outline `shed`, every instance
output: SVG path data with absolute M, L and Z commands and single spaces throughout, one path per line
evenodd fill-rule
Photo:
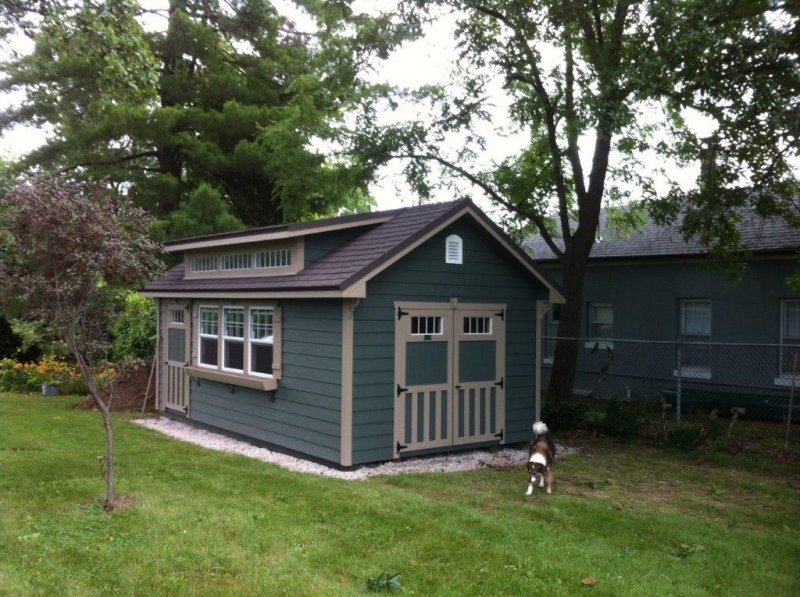
M 549 303 L 564 301 L 556 285 L 534 265 L 529 256 L 469 199 L 458 201 L 169 241 L 167 250 L 182 257 L 182 262 L 145 287 L 144 294 L 155 298 L 158 307 L 157 406 L 166 414 L 343 466 L 387 460 L 407 455 L 525 441 L 538 410 L 539 322 Z

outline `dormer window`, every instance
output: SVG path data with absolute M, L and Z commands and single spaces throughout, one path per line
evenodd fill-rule
M 255 253 L 255 268 L 270 268 L 291 267 L 291 249 L 278 249 L 276 250 L 266 250 Z
M 222 270 L 236 270 L 249 269 L 251 266 L 251 253 L 237 253 L 233 254 L 221 255 L 220 268 Z
M 446 238 L 446 264 L 463 264 L 463 246 L 461 237 L 457 235 L 451 235 Z
M 192 258 L 191 263 L 191 270 L 194 272 L 199 272 L 214 271 L 217 269 L 216 260 L 216 256 L 204 256 Z

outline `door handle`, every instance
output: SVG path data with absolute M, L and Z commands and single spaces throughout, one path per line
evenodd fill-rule
M 462 387 L 461 385 L 454 385 L 455 389 L 459 390 L 463 388 Z

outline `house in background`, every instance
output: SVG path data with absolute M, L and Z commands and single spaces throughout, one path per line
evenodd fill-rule
M 738 284 L 731 284 L 720 271 L 711 269 L 705 249 L 696 241 L 685 242 L 677 227 L 669 228 L 650 224 L 628 235 L 614 235 L 602 214 L 597 243 L 593 247 L 585 279 L 583 325 L 576 389 L 586 393 L 610 395 L 653 395 L 674 386 L 679 375 L 685 384 L 696 382 L 725 391 L 785 392 L 789 386 L 793 359 L 800 342 L 800 293 L 788 287 L 787 278 L 797 271 L 800 231 L 790 229 L 782 219 L 765 220 L 747 212 L 739 227 L 745 244 L 752 253 L 746 274 Z M 537 235 L 524 243 L 541 269 L 560 281 L 560 269 L 555 255 Z M 558 308 L 549 312 L 546 336 L 557 336 Z M 546 378 L 555 342 L 545 338 L 544 355 Z
M 536 267 L 530 257 L 469 200 L 454 202 L 234 232 L 169 242 L 166 250 L 182 256 L 182 263 L 146 287 L 143 293 L 157 300 L 159 319 L 157 404 L 166 414 L 346 466 L 391 459 L 402 455 L 529 440 L 537 389 L 536 321 L 544 303 L 563 301 L 556 285 Z

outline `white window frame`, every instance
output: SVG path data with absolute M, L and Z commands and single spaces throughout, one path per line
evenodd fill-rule
M 706 338 L 705 342 L 711 342 L 713 330 L 713 301 L 709 298 L 679 298 L 679 327 L 678 329 L 679 341 L 684 342 L 685 338 L 689 338 L 688 342 L 702 342 L 702 340 L 693 340 L 690 338 Z M 707 304 L 709 312 L 708 327 L 708 334 L 691 334 L 685 332 L 685 310 L 686 306 L 693 303 L 696 304 Z M 680 363 L 678 365 L 680 369 L 676 369 L 673 373 L 676 377 L 680 375 L 683 378 L 708 379 L 712 379 L 712 366 L 710 361 L 708 365 L 692 365 Z M 685 348 L 684 353 L 680 359 L 685 359 Z
M 239 252 L 235 253 L 229 253 L 221 255 L 219 261 L 219 271 L 239 271 L 252 269 L 253 255 L 251 252 Z M 226 267 L 225 262 L 226 259 L 236 259 L 235 267 Z
M 191 258 L 190 263 L 190 268 L 192 272 L 208 272 L 217 271 L 218 269 L 217 257 L 214 255 L 202 255 L 200 256 L 196 256 Z M 212 267 L 206 268 L 198 268 L 196 264 L 204 262 L 209 262 L 209 259 L 212 264 Z
M 783 371 L 784 357 L 784 346 L 790 347 L 800 345 L 800 337 L 796 338 L 786 336 L 785 331 L 787 326 L 788 304 L 796 304 L 800 305 L 800 299 L 781 299 L 779 302 L 779 348 L 778 375 L 774 380 L 774 385 L 790 386 L 792 382 L 792 371 Z M 800 383 L 800 371 L 798 377 L 795 381 L 796 384 Z M 787 343 L 787 339 L 795 343 Z
M 185 321 L 185 310 L 182 308 L 170 308 L 170 324 L 184 325 Z M 180 315 L 177 318 L 176 315 Z
M 447 264 L 463 264 L 463 241 L 461 237 L 453 233 L 446 238 L 445 249 L 445 260 Z M 451 247 L 453 247 L 455 251 L 455 255 L 451 256 Z
M 222 313 L 220 333 L 222 344 L 220 363 L 221 370 L 228 372 L 239 373 L 243 373 L 246 369 L 247 363 L 245 363 L 247 326 L 247 310 L 244 306 L 230 305 L 226 305 L 222 307 Z M 231 368 L 225 366 L 226 346 L 226 342 L 241 342 L 242 346 L 242 369 Z M 242 311 L 242 337 L 230 336 L 227 335 L 227 327 L 226 312 L 231 310 Z
M 493 334 L 493 316 L 471 316 L 467 315 L 462 317 L 462 326 L 463 328 L 463 323 L 468 321 L 467 326 L 467 330 L 463 332 L 464 335 L 473 336 L 489 336 Z M 488 320 L 488 325 L 485 325 L 483 331 L 471 331 L 474 330 L 478 330 L 480 327 L 477 320 Z M 473 327 L 473 323 L 476 325 Z
M 253 255 L 253 269 L 271 269 L 290 268 L 292 263 L 292 252 L 291 248 L 279 248 L 277 249 L 267 249 L 256 251 Z M 266 255 L 266 265 L 259 265 L 262 255 Z
M 274 369 L 273 368 L 275 351 L 275 309 L 271 306 L 249 306 L 247 309 L 246 318 L 247 328 L 246 332 L 247 336 L 245 361 L 248 375 L 266 378 L 274 378 Z M 273 363 L 270 364 L 273 373 L 265 373 L 254 371 L 252 367 L 253 360 L 252 357 L 252 345 L 268 345 L 273 347 Z M 272 319 L 272 334 L 265 339 L 254 339 L 251 334 L 252 319 L 251 317 L 253 310 L 258 311 L 268 311 Z
M 416 332 L 411 331 L 410 336 L 442 336 L 445 332 L 445 324 L 444 317 L 440 315 L 412 315 L 412 320 L 409 325 L 409 329 L 413 329 L 413 319 L 424 320 L 426 321 L 426 325 L 424 326 L 427 330 L 427 319 L 440 320 L 440 328 L 438 332 Z
M 615 312 L 614 304 L 609 302 L 588 302 L 588 325 L 589 327 L 588 334 L 590 341 L 584 344 L 585 348 L 593 349 L 597 346 L 602 349 L 609 348 L 613 348 L 614 324 Z M 596 336 L 594 332 L 595 320 L 595 309 L 598 307 L 608 307 L 611 311 L 611 335 L 607 337 L 601 336 Z
M 197 362 L 198 366 L 210 369 L 218 369 L 221 363 L 221 353 L 220 326 L 221 322 L 220 309 L 218 305 L 214 305 L 200 304 L 198 310 L 198 319 Z M 202 363 L 202 338 L 213 339 L 217 341 L 217 364 Z M 212 334 L 202 333 L 202 314 L 204 309 L 214 309 L 217 313 L 216 325 L 217 327 L 217 334 Z

